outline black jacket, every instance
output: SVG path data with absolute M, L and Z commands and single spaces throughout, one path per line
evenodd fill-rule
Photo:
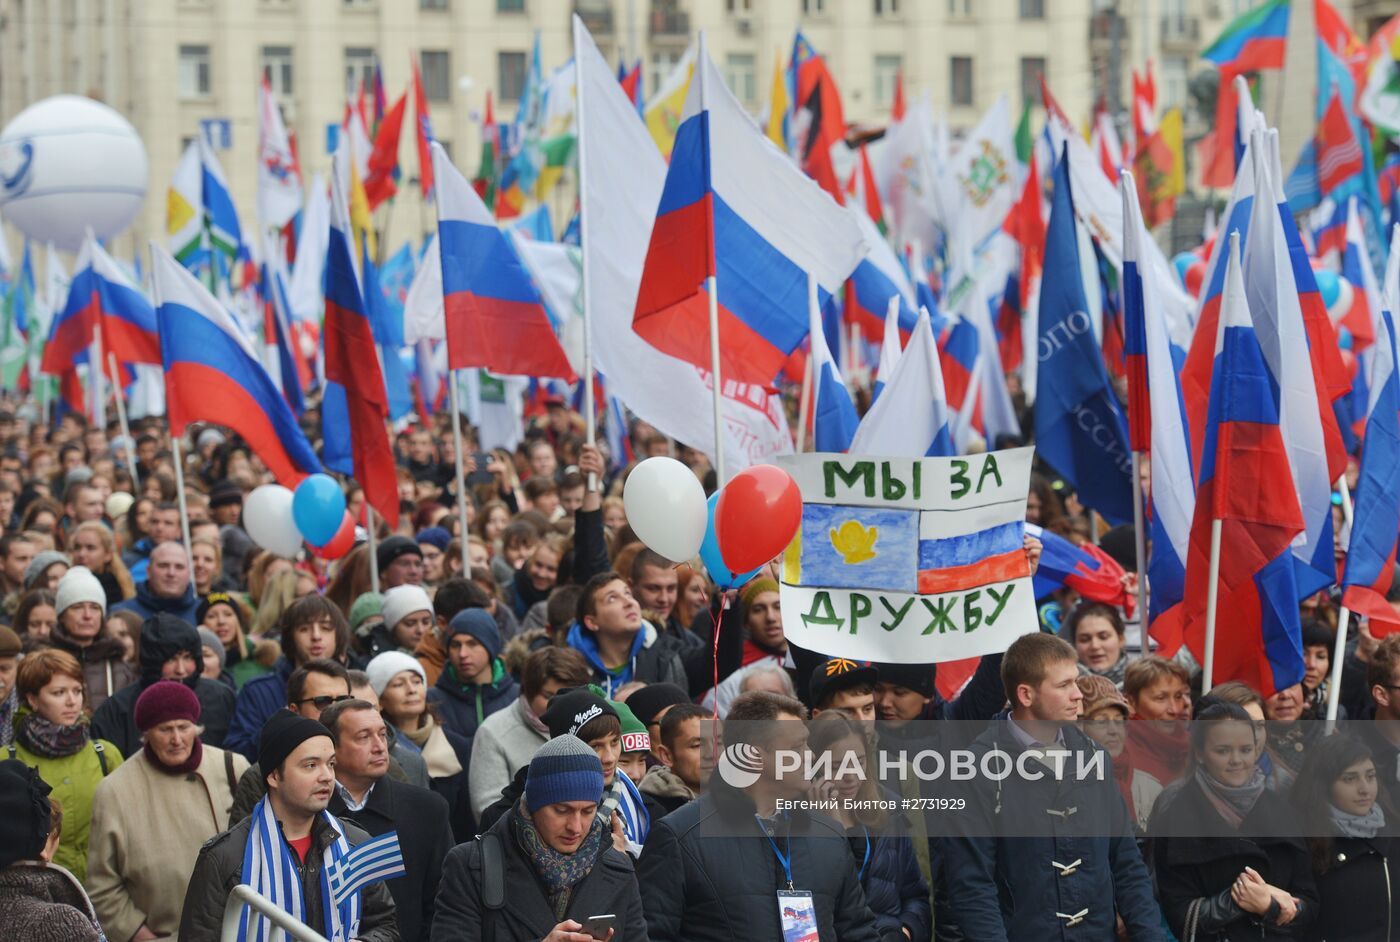
M 140 732 L 135 725 L 134 712 L 136 700 L 145 689 L 160 680 L 163 664 L 181 652 L 190 653 L 197 668 L 202 665 L 202 644 L 193 626 L 175 616 L 161 613 L 146 620 L 142 627 L 140 650 L 140 680 L 118 691 L 98 707 L 92 717 L 92 731 L 95 736 L 110 741 L 127 757 L 141 748 Z M 200 723 L 205 730 L 201 738 L 205 744 L 222 747 L 232 719 L 236 697 L 232 689 L 217 681 L 205 679 L 196 675 L 181 681 L 193 690 L 201 705 Z
M 759 831 L 752 799 L 715 776 L 703 796 L 654 823 L 636 867 L 651 940 L 745 940 L 749 942 L 780 942 L 783 938 L 776 893 L 786 887 L 786 876 L 768 839 Z M 812 893 L 818 931 L 821 942 L 874 942 L 880 938 L 874 915 L 867 905 L 842 827 L 828 818 L 799 810 L 787 814 L 786 842 L 795 889 Z
M 405 942 L 419 942 L 428 938 L 433 919 L 433 908 L 441 878 L 443 861 L 453 844 L 449 828 L 447 803 L 442 797 L 422 788 L 398 782 L 386 775 L 375 784 L 362 809 L 354 812 L 348 809 L 337 790 L 327 810 L 344 820 L 352 822 L 374 837 L 392 831 L 397 831 L 407 874 L 385 882 L 394 900 L 401 939 Z
M 1381 835 L 1371 839 L 1339 837 L 1333 839 L 1329 850 L 1327 871 L 1315 877 L 1321 906 L 1307 938 L 1313 942 L 1389 942 L 1400 939 L 1400 837 Z
M 501 847 L 506 904 L 499 910 L 487 910 L 482 898 L 483 879 L 480 841 L 474 840 L 452 848 L 444 865 L 431 936 L 432 942 L 471 942 L 486 938 L 486 921 L 494 919 L 495 942 L 533 942 L 544 938 L 561 920 L 555 917 L 541 881 L 514 837 L 509 816 L 499 819 L 490 831 L 498 837 Z M 573 888 L 564 917 L 582 923 L 591 915 L 615 914 L 615 942 L 647 942 L 648 935 L 632 862 L 627 855 L 616 850 L 605 836 L 601 851 L 589 874 Z
M 1297 813 L 1272 791 L 1265 790 L 1237 830 L 1231 827 L 1216 811 L 1200 785 L 1191 776 L 1165 805 L 1160 801 L 1149 824 L 1160 905 L 1172 932 L 1181 938 L 1192 900 L 1203 900 L 1196 938 L 1229 941 L 1303 939 L 1318 913 L 1318 895 L 1306 847 L 1299 838 L 1278 836 L 1297 830 Z M 1295 919 L 1281 927 L 1241 909 L 1230 899 L 1230 888 L 1246 867 L 1252 867 L 1268 883 L 1301 900 Z
M 247 818 L 208 841 L 201 849 L 185 895 L 179 934 L 182 939 L 215 940 L 220 938 L 222 922 L 229 895 L 241 879 L 244 853 L 251 827 L 251 818 Z M 306 924 L 324 933 L 325 918 L 321 893 L 321 863 L 324 850 L 334 839 L 334 831 L 319 815 L 312 827 L 312 844 L 305 863 L 298 865 L 306 907 Z M 397 942 L 400 938 L 393 900 L 383 881 L 369 885 L 362 890 L 362 912 L 359 931 L 355 937 L 362 942 Z M 369 839 L 369 835 L 353 824 L 341 821 L 348 843 L 354 847 Z

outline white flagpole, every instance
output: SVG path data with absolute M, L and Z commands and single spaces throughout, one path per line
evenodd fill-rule
M 463 462 L 459 394 L 456 370 L 448 370 L 448 379 L 450 390 L 451 416 L 454 445 L 455 469 L 455 482 L 457 493 L 457 508 L 462 559 L 464 574 L 470 575 L 468 544 L 468 529 Z M 377 565 L 371 568 L 377 569 Z
M 1345 655 L 1346 640 L 1351 614 L 1348 608 L 1343 604 L 1340 611 L 1330 663 L 1326 718 L 1329 734 L 1333 731 L 1338 715 L 1343 662 Z M 1352 527 L 1354 508 L 1345 471 L 1337 482 L 1341 498 L 1341 504 L 1345 523 L 1349 531 Z
M 717 301 L 717 279 L 715 274 L 710 274 L 705 281 L 708 298 L 712 390 L 715 443 L 715 465 L 717 486 L 721 487 L 725 484 L 722 401 L 722 379 L 720 365 L 720 346 Z M 699 51 L 696 74 L 699 85 L 700 110 L 708 111 L 707 81 L 705 77 L 709 62 L 707 50 L 705 30 L 699 32 Z M 709 220 L 709 236 L 713 244 L 713 220 Z
M 118 381 L 114 386 L 115 400 L 121 433 L 134 453 L 134 443 L 132 443 L 124 401 L 124 390 Z M 140 480 L 135 460 L 133 458 L 130 462 L 130 472 L 135 490 L 139 495 L 141 488 Z M 109 352 L 106 357 L 114 377 L 119 375 L 119 366 L 115 353 Z
M 1147 631 L 1148 627 L 1145 516 L 1144 507 L 1146 499 L 1141 483 L 1141 465 L 1144 453 L 1135 450 L 1132 455 L 1134 510 L 1135 550 L 1137 569 L 1138 640 L 1140 653 L 1145 656 L 1148 652 Z
M 180 436 L 171 435 L 177 490 L 177 497 L 179 505 L 182 533 L 187 561 L 190 571 L 191 584 L 193 584 L 193 569 L 190 527 L 184 482 L 183 459 L 180 446 Z
M 365 506 L 368 540 L 368 561 L 371 583 L 371 592 L 379 594 L 379 575 L 377 565 L 377 559 L 375 525 L 375 513 L 373 507 L 366 498 Z M 463 537 L 464 547 L 466 539 L 465 533 Z
M 1218 587 L 1222 530 L 1222 519 L 1212 519 L 1209 561 L 1209 579 L 1206 617 L 1207 617 L 1202 690 L 1202 694 L 1208 694 L 1212 688 L 1217 618 Z
M 586 429 L 586 443 L 596 444 L 596 404 L 594 400 L 594 370 L 591 346 L 592 307 L 590 297 L 591 272 L 590 253 L 585 247 L 582 254 L 581 278 L 582 296 L 582 312 L 584 323 L 582 352 L 583 360 L 584 405 Z M 580 141 L 584 138 L 586 125 L 586 104 L 585 85 L 581 78 L 578 53 L 581 33 L 585 28 L 580 17 L 574 15 L 572 23 L 576 96 L 575 108 L 577 127 L 577 137 Z M 586 148 L 580 146 L 577 151 L 579 166 L 579 207 L 581 231 L 587 228 L 589 218 L 586 181 L 588 177 Z M 590 492 L 598 488 L 596 475 L 590 474 L 587 485 Z M 580 240 L 587 246 L 587 238 Z

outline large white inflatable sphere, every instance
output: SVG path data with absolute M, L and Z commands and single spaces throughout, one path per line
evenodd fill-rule
M 60 249 L 77 252 L 88 228 L 99 238 L 108 239 L 125 231 L 142 207 L 148 185 L 148 158 L 138 132 L 122 115 L 105 104 L 77 95 L 58 95 L 39 102 L 18 113 L 0 133 L 0 215 L 37 243 L 53 242 Z

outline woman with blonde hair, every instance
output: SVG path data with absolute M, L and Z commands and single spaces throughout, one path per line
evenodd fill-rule
M 270 641 L 255 642 L 246 634 L 247 612 L 240 599 L 234 593 L 212 592 L 203 599 L 196 613 L 198 625 L 211 630 L 223 645 L 225 652 L 225 668 L 233 678 L 236 690 L 241 689 L 247 681 L 272 671 L 280 651 L 276 642 Z
M 129 571 L 116 550 L 115 538 L 112 533 L 102 522 L 88 521 L 78 525 L 72 532 L 69 539 L 69 549 L 74 565 L 85 566 L 95 575 L 105 591 L 109 607 L 135 596 L 135 586 Z
M 277 574 L 268 582 L 258 606 L 254 622 L 254 634 L 258 637 L 275 636 L 278 623 L 283 614 L 294 601 L 315 591 L 314 580 L 306 573 L 291 569 Z M 306 584 L 307 580 L 311 580 L 309 591 Z
M 249 557 L 251 561 L 246 578 L 248 604 L 254 611 L 258 607 L 268 584 L 272 577 L 283 571 L 289 571 L 293 566 L 292 561 L 267 551 L 263 551 Z

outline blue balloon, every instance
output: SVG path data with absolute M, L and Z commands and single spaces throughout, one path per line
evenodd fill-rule
M 1182 252 L 1173 257 L 1172 263 L 1180 281 L 1185 284 L 1186 272 L 1198 260 L 1197 256 L 1190 252 Z
M 1341 291 L 1341 286 L 1339 276 L 1326 268 L 1314 271 L 1315 279 L 1326 308 L 1331 309 L 1339 298 Z
M 764 567 L 760 566 L 749 572 L 736 577 L 723 562 L 716 534 L 715 523 L 715 513 L 720 491 L 716 491 L 707 500 L 708 521 L 705 536 L 700 549 L 700 558 L 710 578 L 721 591 L 737 588 L 745 584 L 755 577 Z
M 342 525 L 346 509 L 345 497 L 338 483 L 328 475 L 317 473 L 309 476 L 298 485 L 294 492 L 292 505 L 293 521 L 307 542 L 315 546 L 323 546 L 334 537 Z

